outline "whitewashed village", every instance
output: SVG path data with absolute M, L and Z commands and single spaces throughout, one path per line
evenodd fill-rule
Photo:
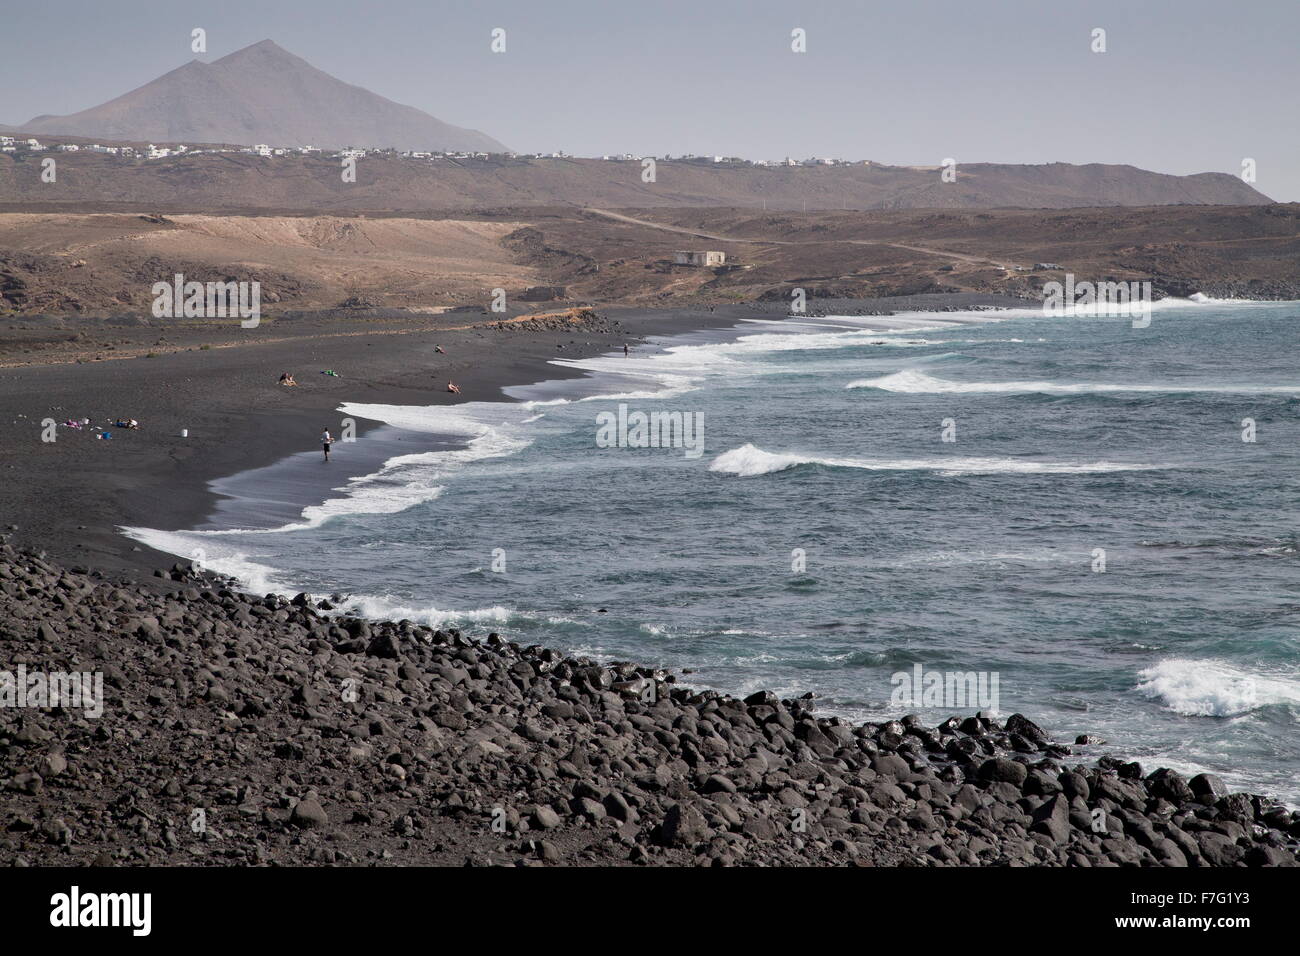
M 267 158 L 296 156 L 333 158 L 381 156 L 419 161 L 464 161 L 500 159 L 511 160 L 568 160 L 578 158 L 562 151 L 529 153 L 504 152 L 429 151 L 365 148 L 324 149 L 314 146 L 278 146 L 266 144 L 247 146 L 188 146 L 184 144 L 149 145 L 145 146 L 89 144 L 70 142 L 41 143 L 38 139 L 0 135 L 0 153 L 37 152 L 83 152 L 143 160 L 151 160 L 217 154 L 244 154 Z M 799 160 L 788 157 L 778 160 L 751 160 L 740 157 L 686 154 L 678 156 L 667 155 L 651 157 L 625 153 L 597 157 L 608 162 L 642 162 L 649 157 L 662 162 L 682 162 L 698 164 L 767 167 L 815 167 L 824 166 L 881 165 L 870 161 L 855 161 L 826 157 L 815 157 Z

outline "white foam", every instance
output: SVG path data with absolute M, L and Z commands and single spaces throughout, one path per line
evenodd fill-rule
M 918 394 L 985 393 L 1024 393 L 1069 394 L 1137 392 L 1164 393 L 1291 394 L 1300 392 L 1300 386 L 1264 385 L 1157 384 L 1077 383 L 1062 383 L 1045 381 L 957 382 L 936 378 L 916 370 L 905 370 L 878 378 L 855 380 L 844 387 L 849 389 L 872 388 L 899 393 Z
M 191 531 L 171 532 L 145 528 L 120 528 L 123 534 L 153 549 L 178 556 L 191 561 L 201 568 L 236 579 L 246 591 L 257 594 L 284 593 L 293 590 L 291 586 L 277 578 L 278 570 L 253 560 L 246 550 L 214 537 L 211 532 Z
M 454 472 L 480 459 L 510 455 L 530 444 L 521 434 L 521 427 L 540 417 L 531 403 L 469 403 L 457 406 L 406 406 L 345 403 L 339 407 L 343 414 L 374 420 L 410 430 L 469 438 L 464 447 L 389 458 L 376 473 L 349 479 L 347 484 L 335 490 L 343 494 L 303 509 L 300 520 L 271 528 L 202 530 L 179 532 L 164 532 L 146 528 L 121 528 L 123 534 L 158 550 L 192 558 L 195 550 L 205 553 L 205 566 L 249 584 L 251 589 L 260 590 L 269 579 L 271 569 L 247 563 L 247 556 L 219 543 L 225 537 L 276 534 L 307 530 L 343 516 L 396 514 L 440 496 L 446 479 Z
M 234 578 L 243 590 L 256 594 L 291 594 L 300 591 L 301 587 L 278 577 L 279 572 L 250 558 L 249 554 L 237 546 L 228 546 L 208 532 L 169 532 L 143 528 L 121 529 L 133 538 L 157 550 L 191 559 L 203 569 Z M 335 609 L 337 613 L 350 613 L 376 620 L 407 620 L 435 627 L 450 623 L 504 622 L 516 614 L 512 610 L 499 606 L 463 611 L 441 609 L 433 606 L 409 606 L 385 596 L 354 595 Z
M 1220 660 L 1197 660 L 1173 658 L 1140 671 L 1141 683 L 1135 688 L 1140 692 L 1163 703 L 1169 709 L 1184 715 L 1227 717 L 1245 714 L 1262 707 L 1280 705 L 1300 707 L 1300 680 L 1295 676 L 1257 675 Z
M 514 614 L 513 610 L 500 606 L 495 606 L 465 611 L 447 610 L 431 606 L 412 606 L 394 600 L 387 596 L 359 596 L 350 596 L 338 610 L 374 620 L 398 621 L 403 619 L 433 627 L 462 623 L 502 623 L 510 619 Z
M 746 359 L 779 352 L 830 350 L 868 345 L 889 348 L 917 348 L 940 344 L 924 338 L 908 337 L 920 332 L 948 329 L 962 324 L 991 321 L 987 313 L 943 314 L 921 312 L 903 316 L 829 317 L 833 322 L 745 320 L 767 330 L 719 342 L 669 346 L 656 352 L 631 354 L 611 353 L 584 359 L 554 359 L 550 364 L 584 371 L 600 377 L 610 390 L 580 400 L 667 399 L 692 390 L 719 373 L 734 373 L 747 367 Z
M 905 459 L 874 459 L 821 457 L 798 454 L 769 452 L 749 444 L 720 454 L 710 465 L 710 471 L 748 477 L 772 473 L 807 464 L 878 471 L 933 471 L 945 475 L 999 474 L 1064 474 L 1114 472 L 1147 470 L 1158 466 L 1101 461 L 1083 463 L 1006 458 L 948 457 Z

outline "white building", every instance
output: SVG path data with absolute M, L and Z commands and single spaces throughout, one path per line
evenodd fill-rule
M 674 263 L 680 265 L 702 267 L 715 267 L 724 265 L 726 257 L 723 251 L 677 251 L 674 255 Z
M 258 156 L 269 157 L 272 155 L 272 147 L 265 144 L 257 144 L 252 147 L 252 152 Z

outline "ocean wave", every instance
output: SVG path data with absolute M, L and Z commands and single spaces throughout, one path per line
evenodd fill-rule
M 949 319 L 935 325 L 933 313 L 925 313 L 926 324 L 904 323 L 898 328 L 864 328 L 859 325 L 824 325 L 820 328 L 799 322 L 796 331 L 790 331 L 790 323 L 749 320 L 768 329 L 725 341 L 669 346 L 655 352 L 629 355 L 610 353 L 583 359 L 552 359 L 551 364 L 588 373 L 608 389 L 576 400 L 651 400 L 675 397 L 698 387 L 704 380 L 721 372 L 736 371 L 749 366 L 743 359 L 775 353 L 832 350 L 865 346 L 908 349 L 929 347 L 943 343 L 914 335 L 919 332 L 949 328 L 961 322 Z
M 170 533 L 142 527 L 119 528 L 124 535 L 161 551 L 192 559 L 201 552 L 204 566 L 245 583 L 252 590 L 277 590 L 268 586 L 273 570 L 247 562 L 245 554 L 221 543 L 221 539 L 254 535 L 273 535 L 314 529 L 333 519 L 348 516 L 396 514 L 435 499 L 443 492 L 445 480 L 458 470 L 478 460 L 514 454 L 531 443 L 519 433 L 522 426 L 542 416 L 530 405 L 511 403 L 469 403 L 458 406 L 406 406 L 345 403 L 339 409 L 343 414 L 374 420 L 405 429 L 468 438 L 464 447 L 392 457 L 372 474 L 348 479 L 348 483 L 334 490 L 342 494 L 302 509 L 299 520 L 270 528 L 204 529 Z
M 277 569 L 253 560 L 248 551 L 213 538 L 211 532 L 185 531 L 165 531 L 140 527 L 124 527 L 119 529 L 126 536 L 160 552 L 172 554 L 190 561 L 200 568 L 233 578 L 248 592 L 258 594 L 285 593 L 293 589 L 279 578 Z
M 1125 392 L 1263 394 L 1300 394 L 1300 386 L 1262 385 L 1160 384 L 1062 383 L 1043 381 L 974 382 L 957 382 L 939 379 L 915 370 L 905 370 L 878 378 L 857 380 L 845 385 L 847 389 L 872 388 L 899 393 L 918 394 L 983 393 L 1024 393 L 1071 394 Z
M 410 431 L 477 438 L 488 438 L 505 435 L 512 429 L 537 416 L 536 408 L 546 403 L 484 402 L 472 402 L 454 405 L 394 405 L 345 402 L 338 407 L 342 414 L 381 422 Z
M 413 606 L 396 601 L 386 596 L 368 596 L 354 595 L 347 598 L 337 610 L 343 613 L 349 613 L 373 620 L 406 620 L 432 627 L 474 623 L 503 623 L 515 616 L 515 612 L 509 608 L 498 606 L 462 611 L 440 609 L 431 605 Z
M 945 475 L 999 474 L 1062 474 L 1116 472 L 1148 470 L 1159 466 L 1102 461 L 1081 463 L 1002 458 L 950 457 L 911 459 L 872 459 L 836 458 L 769 452 L 750 444 L 720 454 L 710 465 L 709 471 L 746 477 L 768 474 L 806 465 L 879 471 L 933 471 Z
M 1260 708 L 1277 705 L 1300 707 L 1300 680 L 1293 676 L 1260 676 L 1220 660 L 1197 660 L 1174 658 L 1159 663 L 1140 672 L 1141 681 L 1135 690 L 1163 703 L 1168 709 L 1187 716 L 1205 716 L 1228 717 L 1245 714 Z

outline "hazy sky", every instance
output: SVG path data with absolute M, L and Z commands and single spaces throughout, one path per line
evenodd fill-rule
M 190 60 L 190 30 L 207 29 L 209 61 L 266 37 L 337 77 L 462 126 L 476 127 L 519 151 L 562 150 L 577 155 L 698 153 L 764 158 L 829 156 L 933 166 L 943 160 L 1036 163 L 1052 161 L 1126 163 L 1167 173 L 1239 172 L 1246 156 L 1257 161 L 1257 188 L 1277 200 L 1300 201 L 1300 2 L 1296 0 L 814 0 L 534 0 L 491 2 L 440 0 L 45 0 L 33 3 L 5 0 L 0 13 L 0 122 L 16 124 L 42 113 L 67 113 L 97 105 Z M 791 29 L 807 30 L 807 53 L 791 52 Z M 490 52 L 490 32 L 506 29 L 506 53 Z M 1106 29 L 1107 53 L 1091 52 L 1093 28 Z

